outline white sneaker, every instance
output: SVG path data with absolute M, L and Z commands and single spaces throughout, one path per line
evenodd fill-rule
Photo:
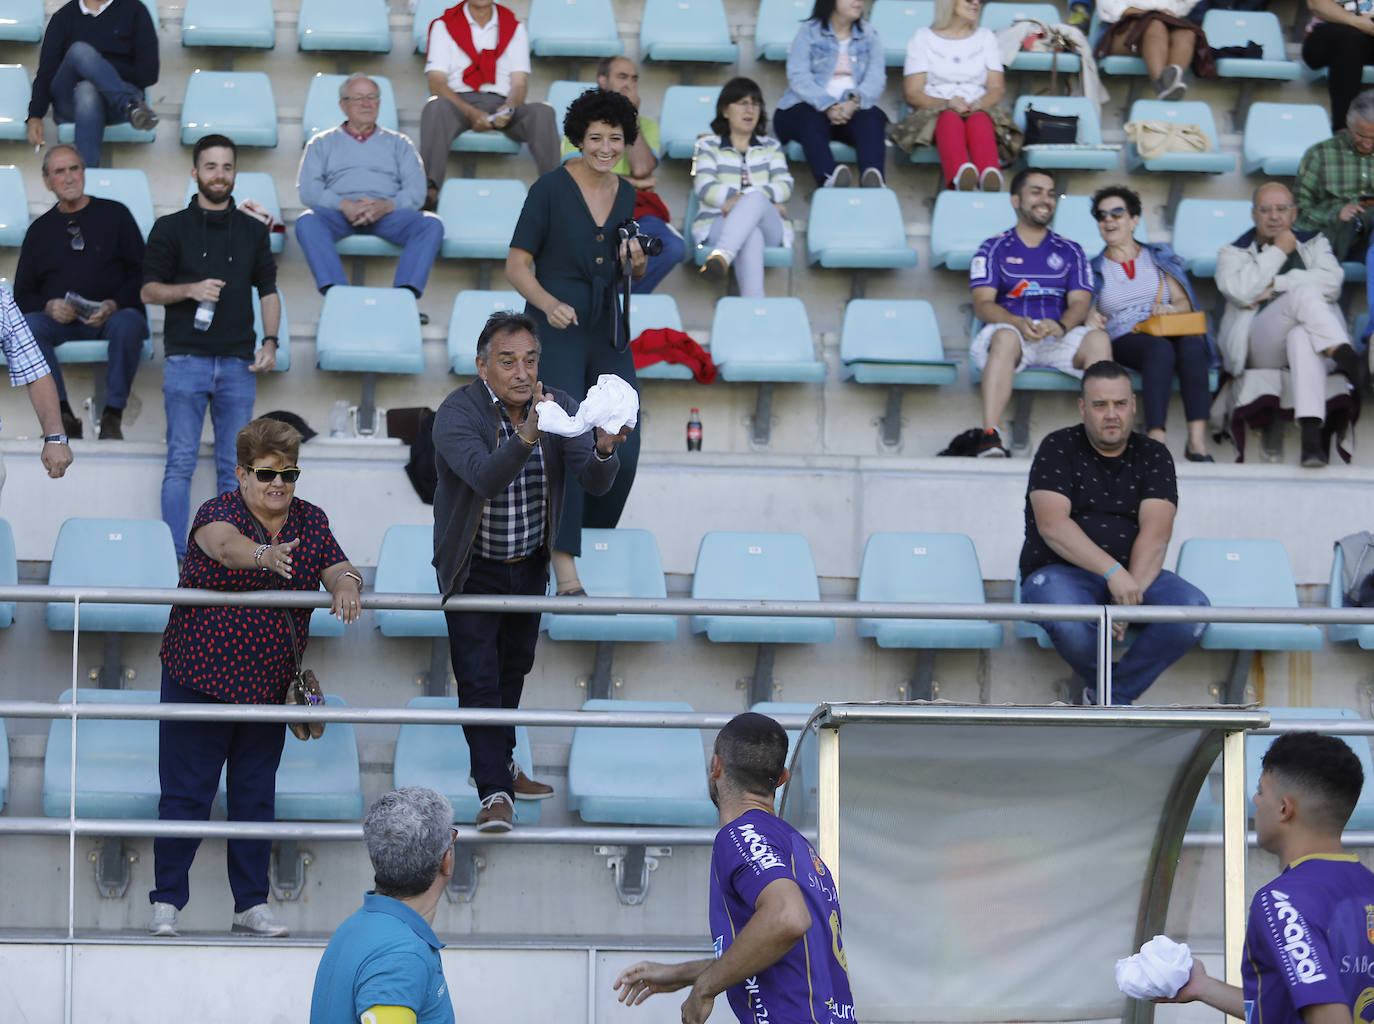
M 274 915 L 267 903 L 260 903 L 241 913 L 234 913 L 231 932 L 237 934 L 247 934 L 258 937 L 285 937 L 289 934 L 288 930 Z
M 848 165 L 838 164 L 827 177 L 822 184 L 822 188 L 850 188 L 852 181 L 852 175 Z
M 978 190 L 979 182 L 979 173 L 975 165 L 970 162 L 964 162 L 957 171 L 953 183 L 954 190 L 965 192 Z
M 152 907 L 152 913 L 148 926 L 148 933 L 155 936 L 176 936 L 180 934 L 177 926 L 178 910 L 174 905 L 164 902 L 153 902 Z

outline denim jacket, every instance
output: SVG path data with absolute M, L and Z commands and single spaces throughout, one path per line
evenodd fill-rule
M 1202 310 L 1182 259 L 1168 244 L 1141 242 L 1141 246 L 1149 251 L 1157 267 L 1183 285 L 1193 310 Z M 1094 292 L 1100 293 L 1104 284 L 1104 272 L 1105 248 L 1089 261 L 1094 277 Z M 1209 316 L 1209 327 L 1207 337 L 1207 342 L 1213 366 L 1217 364 L 1217 355 Z
M 821 23 L 809 19 L 801 25 L 791 45 L 786 66 L 789 88 L 778 103 L 779 110 L 804 102 L 819 110 L 824 110 L 838 101 L 826 91 L 839 55 L 839 44 L 828 21 Z M 861 110 L 873 107 L 878 103 L 886 83 L 885 55 L 879 35 L 870 22 L 861 19 L 851 27 L 849 54 Z

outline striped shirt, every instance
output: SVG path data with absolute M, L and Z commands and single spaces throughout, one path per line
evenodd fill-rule
M 547 487 L 541 445 L 535 444 L 522 470 L 501 494 L 486 503 L 474 542 L 474 554 L 478 557 L 498 561 L 510 561 L 524 558 L 536 552 L 545 540 Z M 499 445 L 509 441 L 517 431 L 504 406 L 487 384 L 488 393 L 499 415 Z M 534 415 L 533 407 L 527 406 L 526 415 Z
M 755 136 L 746 153 L 742 154 L 719 135 L 704 135 L 697 140 L 693 163 L 693 188 L 699 203 L 698 212 L 690 227 L 694 241 L 701 242 L 709 233 L 711 224 L 722 215 L 722 208 L 728 199 L 745 191 L 764 191 L 772 203 L 785 204 L 791 197 L 794 183 L 781 144 L 770 136 Z
M 1102 259 L 1103 284 L 1097 296 L 1098 309 L 1107 319 L 1106 332 L 1113 339 L 1132 333 L 1136 324 L 1152 315 L 1157 296 L 1159 296 L 1161 276 L 1148 248 L 1142 245 L 1134 261 L 1134 277 L 1128 276 L 1124 265 L 1108 257 Z M 1166 279 L 1162 302 L 1171 302 L 1171 287 Z
M 30 384 L 49 374 L 50 369 L 8 287 L 0 286 L 0 344 L 8 362 L 10 385 L 16 387 Z

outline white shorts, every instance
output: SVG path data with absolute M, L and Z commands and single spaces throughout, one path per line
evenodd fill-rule
M 970 345 L 970 358 L 980 371 L 985 368 L 993 335 L 1000 330 L 1007 330 L 1015 333 L 1020 340 L 1021 356 L 1016 369 L 1017 373 L 1033 367 L 1052 368 L 1079 378 L 1083 377 L 1083 370 L 1072 365 L 1083 338 L 1090 329 L 1085 326 L 1074 327 L 1061 337 L 1052 337 L 1037 341 L 1026 341 L 1015 326 L 1003 323 L 989 323 L 982 327 Z

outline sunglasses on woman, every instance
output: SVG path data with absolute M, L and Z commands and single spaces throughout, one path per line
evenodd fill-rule
M 285 483 L 295 483 L 299 477 L 301 470 L 295 466 L 278 469 L 262 467 L 246 466 L 242 467 L 253 474 L 260 483 L 272 483 L 279 475 Z
M 1128 214 L 1128 210 L 1124 207 L 1116 207 L 1109 209 L 1098 209 L 1093 212 L 1093 216 L 1099 223 L 1109 218 L 1114 219 L 1125 218 Z

